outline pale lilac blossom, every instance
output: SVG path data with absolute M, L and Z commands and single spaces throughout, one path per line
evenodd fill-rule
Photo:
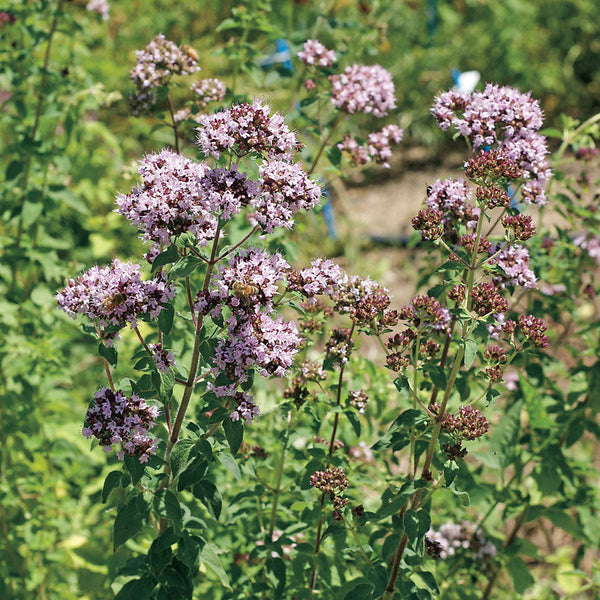
M 388 71 L 379 65 L 368 66 L 355 64 L 346 68 L 343 73 L 329 77 L 332 84 L 331 103 L 342 111 L 350 114 L 361 113 L 372 114 L 377 117 L 383 117 L 396 107 L 395 90 L 391 75 Z
M 161 312 L 163 305 L 172 299 L 175 293 L 174 287 L 166 282 L 165 274 L 156 275 L 153 279 L 142 281 L 140 274 L 140 265 L 115 259 L 112 264 L 106 267 L 95 266 L 76 279 L 69 279 L 66 287 L 56 295 L 59 307 L 74 318 L 79 314 L 84 314 L 103 328 L 109 326 L 123 327 L 128 323 L 134 328 L 137 323 L 137 318 L 146 315 L 153 319 Z
M 314 65 L 323 68 L 331 67 L 333 63 L 337 61 L 335 51 L 327 49 L 320 41 L 309 39 L 304 43 L 303 50 L 298 53 L 298 56 L 303 63 L 310 66 Z
M 193 83 L 191 88 L 196 96 L 195 101 L 202 108 L 206 108 L 211 102 L 219 102 L 224 99 L 226 92 L 226 87 L 225 83 L 218 79 L 214 78 L 207 78 Z
M 159 439 L 150 438 L 149 431 L 156 425 L 155 421 L 159 413 L 157 407 L 148 405 L 145 400 L 135 395 L 128 398 L 122 390 L 114 391 L 105 386 L 95 394 L 93 401 L 88 409 L 82 434 L 87 438 L 96 437 L 105 452 L 111 452 L 113 444 L 121 444 L 122 450 L 117 453 L 119 459 L 123 460 L 125 454 L 138 458 L 141 463 L 147 462 L 150 455 L 155 454 Z

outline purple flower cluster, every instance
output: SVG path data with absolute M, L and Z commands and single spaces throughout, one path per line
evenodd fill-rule
M 59 307 L 74 318 L 78 314 L 84 314 L 97 323 L 100 327 L 113 326 L 122 327 L 129 323 L 135 328 L 138 316 L 147 315 L 151 318 L 156 318 L 162 309 L 162 305 L 173 298 L 175 291 L 172 285 L 168 284 L 163 275 L 158 275 L 153 279 L 143 282 L 140 276 L 140 265 L 128 262 L 123 264 L 116 258 L 111 265 L 106 267 L 93 267 L 75 280 L 69 279 L 66 287 L 56 295 Z
M 366 393 L 361 389 L 357 390 L 349 392 L 347 401 L 349 405 L 355 407 L 361 414 L 365 414 L 368 403 L 368 397 Z
M 310 298 L 317 295 L 324 294 L 332 294 L 335 288 L 347 282 L 347 276 L 341 267 L 329 259 L 317 258 L 312 261 L 310 267 L 297 271 L 292 269 L 288 274 L 288 289 L 299 292 Z
M 431 208 L 439 210 L 445 213 L 450 213 L 455 216 L 462 215 L 465 205 L 472 199 L 472 193 L 470 188 L 466 182 L 462 179 L 455 180 L 451 179 L 437 180 L 427 189 L 427 198 L 426 203 Z
M 449 332 L 451 317 L 448 309 L 444 308 L 439 301 L 434 298 L 427 295 L 420 295 L 413 298 L 411 302 L 400 310 L 400 319 L 407 321 L 416 329 L 427 330 L 432 330 L 444 332 Z
M 521 315 L 518 322 L 519 327 L 526 339 L 527 339 L 536 347 L 547 347 L 549 344 L 548 336 L 544 333 L 547 331 L 548 325 L 541 319 L 532 315 Z
M 333 505 L 334 511 L 334 518 L 338 519 L 341 518 L 341 510 L 349 503 L 348 499 L 343 497 L 343 491 L 348 487 L 349 482 L 345 473 L 341 467 L 329 467 L 322 471 L 316 471 L 310 478 L 310 485 L 321 491 L 324 495 L 328 496 Z
M 261 249 L 250 248 L 233 256 L 227 265 L 219 269 L 214 281 L 214 289 L 199 293 L 196 299 L 195 309 L 204 314 L 210 314 L 214 318 L 220 317 L 225 305 L 232 311 L 227 321 L 227 335 L 219 341 L 215 351 L 214 366 L 215 376 L 222 372 L 234 383 L 226 386 L 213 386 L 216 395 L 234 397 L 238 406 L 232 413 L 233 420 L 243 418 L 248 421 L 258 414 L 258 408 L 253 402 L 251 396 L 237 391 L 238 384 L 246 381 L 248 371 L 255 367 L 262 376 L 283 376 L 291 366 L 302 342 L 294 322 L 284 321 L 281 317 L 273 318 L 273 300 L 278 290 L 278 284 L 283 281 L 290 266 L 279 254 L 272 255 Z
M 331 67 L 333 63 L 337 60 L 335 52 L 332 50 L 328 50 L 322 43 L 317 40 L 308 39 L 304 44 L 303 49 L 298 55 L 298 56 L 303 63 L 307 65 L 314 65 L 321 68 L 326 68 Z
M 334 309 L 341 314 L 348 314 L 354 323 L 360 326 L 368 326 L 376 329 L 380 326 L 386 327 L 395 325 L 398 320 L 397 311 L 388 310 L 390 303 L 389 291 L 384 288 L 369 278 L 354 276 L 334 288 L 330 296 L 334 302 Z
M 529 257 L 529 252 L 527 248 L 519 244 L 515 244 L 506 247 L 496 256 L 490 260 L 490 264 L 496 265 L 500 268 L 500 272 L 496 273 L 495 282 L 502 287 L 509 286 L 518 286 L 528 289 L 535 289 L 537 284 L 537 279 L 534 273 L 530 268 Z M 492 245 L 490 249 L 490 255 L 495 254 L 499 249 L 500 245 Z
M 128 397 L 120 390 L 113 391 L 105 386 L 95 394 L 94 400 L 88 409 L 82 434 L 87 438 L 96 437 L 104 448 L 105 453 L 111 451 L 113 444 L 122 444 L 122 451 L 118 451 L 118 456 L 121 461 L 125 454 L 139 458 L 140 463 L 147 462 L 150 455 L 155 453 L 159 440 L 149 437 L 149 432 L 155 425 L 155 420 L 158 415 L 158 409 L 147 404 L 145 400 L 135 395 Z
M 218 217 L 222 222 L 229 220 L 243 208 L 254 201 L 259 191 L 259 184 L 247 178 L 246 173 L 240 173 L 235 165 L 231 169 L 219 168 L 207 170 L 199 182 L 204 203 L 207 211 Z
M 89 0 L 86 6 L 86 10 L 100 14 L 105 21 L 109 19 L 110 6 L 107 0 Z
M 392 153 L 391 147 L 400 143 L 404 132 L 397 125 L 391 124 L 384 127 L 380 130 L 369 134 L 366 146 L 361 144 L 353 137 L 346 135 L 341 143 L 337 143 L 337 148 L 341 151 L 349 154 L 353 165 L 363 165 L 373 160 L 377 163 L 381 164 L 386 168 L 390 167 L 388 161 L 391 157 Z
M 160 372 L 165 373 L 175 366 L 175 356 L 173 352 L 163 349 L 161 342 L 156 344 L 150 344 L 149 348 L 152 352 L 152 356 L 157 368 Z
M 194 93 L 196 95 L 195 102 L 203 109 L 207 107 L 209 103 L 222 101 L 224 99 L 226 92 L 226 87 L 225 83 L 218 79 L 214 78 L 207 78 L 193 83 L 191 89 Z
M 573 244 L 576 246 L 586 250 L 589 255 L 596 263 L 600 264 L 600 238 L 593 235 L 589 235 L 583 234 L 578 236 L 573 239 Z
M 271 233 L 275 228 L 280 227 L 291 229 L 294 223 L 293 216 L 300 210 L 307 210 L 318 204 L 321 196 L 321 188 L 319 184 L 308 176 L 301 163 L 292 163 L 282 160 L 273 160 L 258 167 L 261 180 L 261 192 L 253 201 L 255 212 L 252 217 L 255 223 L 259 224 L 264 232 Z
M 256 99 L 252 105 L 244 103 L 210 115 L 203 115 L 199 118 L 198 143 L 205 156 L 213 156 L 218 159 L 222 152 L 230 152 L 239 157 L 254 153 L 271 157 L 285 155 L 290 155 L 292 151 L 300 149 L 301 145 L 296 136 L 287 126 L 282 115 L 278 113 L 271 114 L 271 108 Z
M 190 232 L 196 235 L 198 245 L 206 245 L 208 241 L 214 237 L 217 225 L 217 218 L 210 212 L 212 207 L 206 198 L 201 181 L 208 169 L 206 165 L 191 160 L 168 149 L 163 149 L 159 154 L 149 154 L 140 161 L 138 170 L 143 182 L 134 188 L 130 194 L 119 194 L 116 200 L 119 212 L 142 231 L 142 239 L 167 247 L 171 242 L 171 238 L 185 232 Z
M 448 523 L 441 525 L 438 531 L 430 529 L 425 536 L 425 545 L 429 554 L 436 558 L 440 558 L 445 560 L 461 551 L 468 551 L 476 560 L 483 560 L 487 558 L 496 556 L 497 552 L 496 548 L 492 542 L 487 540 L 477 526 L 470 522 L 464 521 L 460 524 L 454 523 Z
M 343 74 L 329 76 L 332 84 L 331 101 L 333 105 L 342 111 L 350 114 L 361 113 L 371 113 L 377 117 L 387 116 L 388 112 L 396 107 L 395 88 L 390 73 L 379 65 L 366 66 L 355 64 L 346 68 Z
M 147 110 L 155 104 L 156 100 L 155 92 L 158 87 L 167 85 L 172 75 L 190 75 L 200 70 L 195 51 L 190 51 L 183 47 L 178 47 L 174 42 L 167 40 L 163 34 L 158 34 L 144 49 L 136 51 L 137 63 L 130 73 L 132 80 L 136 86 L 136 92 L 131 98 L 135 111 Z
M 485 434 L 489 428 L 489 423 L 479 409 L 468 406 L 461 406 L 458 412 L 444 415 L 442 422 L 443 429 L 461 439 L 475 440 Z
M 544 205 L 546 200 L 543 188 L 551 174 L 546 157 L 548 153 L 546 138 L 539 133 L 543 120 L 543 115 L 538 103 L 532 99 L 530 93 L 524 94 L 513 88 L 488 83 L 482 92 L 476 92 L 471 95 L 453 91 L 442 93 L 437 97 L 432 111 L 441 129 L 446 130 L 451 127 L 470 139 L 475 150 L 487 146 L 494 146 L 501 149 L 506 158 L 518 164 L 525 182 L 522 189 L 522 196 L 525 201 Z

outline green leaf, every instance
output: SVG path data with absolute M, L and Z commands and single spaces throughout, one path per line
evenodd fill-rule
M 163 305 L 162 309 L 158 316 L 158 326 L 161 331 L 167 336 L 170 332 L 173 324 L 174 314 L 174 308 L 172 304 L 168 303 L 168 304 Z
M 167 489 L 165 492 L 164 501 L 166 516 L 173 525 L 175 531 L 181 530 L 183 513 L 180 504 L 179 500 L 173 492 Z
M 472 365 L 477 355 L 478 347 L 478 343 L 473 339 L 466 339 L 464 347 L 464 365 L 466 369 L 469 369 Z
M 166 543 L 163 535 L 160 537 L 153 541 L 153 542 L 148 553 L 148 563 L 155 578 L 160 578 L 164 570 L 171 562 L 173 554 L 171 547 L 172 543 Z M 165 538 L 170 542 L 173 536 L 173 531 L 170 527 L 165 533 L 170 532 Z
M 518 593 L 522 593 L 536 581 L 531 574 L 527 565 L 519 556 L 513 556 L 508 560 L 507 569 L 512 578 L 514 587 Z
M 178 482 L 178 490 L 180 491 L 184 489 L 193 487 L 194 484 L 205 477 L 208 469 L 208 462 L 202 457 L 198 457 L 193 460 L 189 466 L 180 474 Z
M 549 429 L 554 427 L 554 422 L 548 415 L 546 408 L 540 395 L 537 389 L 532 386 L 522 375 L 519 379 L 520 385 L 527 410 L 529 414 L 529 420 L 532 428 Z
M 188 438 L 178 440 L 174 446 L 173 446 L 170 458 L 170 465 L 172 477 L 175 478 L 187 467 L 190 461 L 190 454 L 195 445 L 194 441 Z
M 226 418 L 223 422 L 223 429 L 232 454 L 236 454 L 242 444 L 243 438 L 244 428 L 241 421 L 233 421 L 229 418 Z
M 144 517 L 139 510 L 138 495 L 127 503 L 120 506 L 115 520 L 113 532 L 114 548 L 115 551 L 124 543 L 138 532 L 139 532 L 144 523 Z
M 344 413 L 348 419 L 354 430 L 356 436 L 360 438 L 361 432 L 361 425 L 360 420 L 358 416 L 354 410 L 345 410 Z
M 160 267 L 168 264 L 173 263 L 178 259 L 178 251 L 176 246 L 172 245 L 164 251 L 157 256 L 154 260 L 152 264 L 152 272 L 156 271 Z
M 218 547 L 211 543 L 207 543 L 202 550 L 200 557 L 201 562 L 211 568 L 218 577 L 221 583 L 226 589 L 231 590 L 231 587 L 226 573 L 217 554 Z
M 179 278 L 185 278 L 195 271 L 196 269 L 204 264 L 202 260 L 193 255 L 189 255 L 184 257 L 171 267 L 169 274 L 169 280 L 173 280 Z
M 450 486 L 456 477 L 459 471 L 459 466 L 453 461 L 447 461 L 444 465 L 444 473 L 445 483 L 446 487 Z
M 404 530 L 411 544 L 418 536 L 419 522 L 416 511 L 410 507 L 405 513 L 403 519 Z
M 139 458 L 125 453 L 124 462 L 126 467 L 131 476 L 132 482 L 134 485 L 138 483 L 143 475 L 145 468 L 144 464 L 140 463 Z
M 220 492 L 212 481 L 204 479 L 196 483 L 192 489 L 194 496 L 204 504 L 208 510 L 210 515 L 216 519 L 218 519 L 220 515 L 222 507 L 222 498 Z
M 329 148 L 326 152 L 327 157 L 333 166 L 338 167 L 341 165 L 342 154 L 339 148 L 335 145 Z
M 234 477 L 237 481 L 241 481 L 241 475 L 240 470 L 237 463 L 231 454 L 223 452 L 219 454 L 218 453 L 217 457 L 219 461 Z
M 150 598 L 157 584 L 153 577 L 151 575 L 147 575 L 140 578 L 126 583 L 115 596 L 113 600 L 139 600 L 142 598 Z
M 41 202 L 32 203 L 32 202 L 27 201 L 24 202 L 21 214 L 22 214 L 22 224 L 24 228 L 28 228 L 32 226 L 34 222 L 38 219 L 41 214 L 43 210 L 44 206 Z
M 273 583 L 275 588 L 274 595 L 278 598 L 284 598 L 283 593 L 285 589 L 286 581 L 286 570 L 284 561 L 280 558 L 276 557 L 269 557 L 266 562 L 267 576 Z
M 122 473 L 120 470 L 116 470 L 110 472 L 107 476 L 104 483 L 101 498 L 102 503 L 106 503 L 111 491 L 121 485 L 121 479 Z
M 118 353 L 115 347 L 108 347 L 104 344 L 100 343 L 98 348 L 98 352 L 100 356 L 106 359 L 111 366 L 116 367 L 118 358 Z
M 22 172 L 24 163 L 19 160 L 12 160 L 7 167 L 5 177 L 6 181 L 9 181 L 15 178 Z

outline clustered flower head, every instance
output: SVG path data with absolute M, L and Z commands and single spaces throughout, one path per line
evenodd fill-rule
M 193 83 L 191 87 L 192 92 L 195 94 L 195 102 L 203 109 L 213 102 L 219 102 L 224 99 L 226 92 L 226 87 L 225 83 L 218 79 L 214 78 L 208 78 Z
M 325 350 L 327 358 L 332 361 L 334 365 L 340 366 L 348 362 L 351 353 L 353 348 L 353 343 L 351 337 L 351 330 L 347 328 L 333 328 L 330 337 L 325 346 Z
M 514 216 L 508 215 L 503 216 L 501 222 L 505 229 L 513 234 L 515 239 L 525 241 L 533 237 L 535 234 L 536 229 L 531 216 L 519 214 Z
M 475 150 L 488 146 L 502 151 L 503 158 L 516 163 L 521 170 L 524 183 L 522 189 L 522 197 L 524 201 L 543 205 L 546 201 L 544 187 L 551 174 L 546 156 L 548 152 L 546 138 L 539 133 L 543 122 L 543 115 L 538 103 L 532 99 L 530 93 L 524 94 L 513 88 L 488 83 L 482 92 L 476 92 L 471 95 L 455 91 L 444 92 L 437 97 L 432 112 L 440 128 L 446 130 L 451 127 L 470 139 Z
M 171 242 L 171 238 L 185 232 L 190 232 L 194 234 L 199 245 L 206 245 L 216 233 L 218 205 L 211 204 L 202 183 L 208 168 L 205 164 L 193 161 L 168 149 L 155 154 L 149 154 L 140 161 L 138 171 L 143 182 L 131 190 L 130 194 L 119 194 L 116 199 L 117 211 L 141 230 L 143 239 L 167 247 Z
M 134 110 L 138 113 L 143 110 L 148 110 L 156 103 L 156 88 L 167 85 L 172 75 L 190 75 L 200 70 L 195 51 L 184 46 L 178 47 L 174 42 L 167 40 L 163 34 L 159 34 L 141 50 L 136 51 L 137 63 L 130 73 L 131 78 L 136 87 L 136 93 L 132 94 L 131 100 Z
M 115 259 L 112 264 L 106 267 L 95 266 L 76 279 L 68 280 L 66 287 L 56 295 L 59 307 L 74 318 L 79 314 L 84 314 L 103 328 L 109 326 L 123 327 L 128 323 L 135 328 L 138 316 L 148 316 L 155 319 L 162 309 L 163 305 L 172 299 L 175 293 L 173 286 L 167 283 L 164 275 L 158 275 L 147 281 L 142 280 L 140 274 L 140 265 Z
M 487 420 L 480 410 L 471 406 L 461 406 L 457 412 L 453 414 L 445 414 L 442 421 L 442 428 L 449 433 L 453 434 L 460 439 L 474 440 L 483 435 L 489 430 L 489 424 Z
M 368 397 L 366 393 L 361 389 L 358 390 L 350 391 L 348 397 L 347 401 L 349 405 L 355 407 L 361 414 L 365 414 L 368 403 Z
M 441 305 L 439 301 L 434 298 L 427 295 L 420 295 L 413 298 L 411 302 L 400 310 L 400 319 L 408 322 L 416 329 L 429 329 L 449 333 L 449 329 L 451 318 L 449 311 Z
M 398 319 L 397 312 L 389 309 L 390 302 L 389 291 L 367 277 L 353 276 L 334 288 L 330 296 L 334 302 L 334 309 L 341 314 L 348 314 L 354 323 L 360 326 L 368 326 L 374 328 L 381 326 L 385 327 L 395 325 Z
M 239 158 L 253 152 L 267 157 L 288 156 L 295 150 L 299 150 L 302 146 L 298 140 L 294 132 L 290 131 L 281 114 L 277 113 L 271 114 L 270 106 L 262 104 L 260 100 L 255 99 L 252 105 L 246 103 L 235 105 L 228 109 L 209 115 L 201 115 L 198 120 L 199 125 L 197 141 L 204 155 L 214 157 L 218 159 L 222 152 L 230 152 Z
M 152 357 L 158 370 L 163 373 L 168 372 L 175 364 L 175 356 L 173 352 L 163 348 L 161 342 L 156 344 L 149 344 L 149 348 L 152 353 Z
M 486 539 L 482 532 L 474 523 L 464 521 L 460 524 L 454 523 L 447 523 L 440 526 L 439 530 L 430 529 L 426 534 L 425 539 L 425 545 L 428 553 L 435 558 L 440 558 L 445 560 L 454 555 L 460 552 L 465 551 L 471 554 L 474 559 L 479 560 L 483 560 L 496 556 L 497 552 L 495 545 L 490 541 Z
M 519 244 L 508 245 L 503 250 L 499 244 L 490 246 L 490 256 L 497 254 L 488 263 L 494 265 L 500 268 L 495 271 L 495 276 L 494 281 L 502 287 L 509 286 L 522 287 L 526 289 L 535 289 L 537 285 L 537 279 L 535 273 L 530 269 L 529 256 L 529 252 L 527 248 Z
M 322 43 L 317 40 L 308 39 L 304 44 L 303 50 L 298 53 L 298 56 L 303 63 L 310 66 L 314 65 L 320 68 L 327 68 L 332 66 L 332 65 L 337 59 L 335 51 L 327 49 Z
M 259 413 L 249 394 L 237 392 L 237 385 L 247 380 L 248 370 L 256 368 L 261 375 L 283 376 L 291 366 L 302 342 L 294 322 L 272 317 L 274 311 L 273 300 L 278 291 L 278 284 L 283 281 L 290 266 L 279 254 L 270 254 L 262 249 L 250 248 L 233 256 L 217 273 L 212 290 L 202 291 L 197 295 L 195 309 L 203 314 L 209 314 L 214 318 L 221 316 L 224 306 L 228 307 L 231 313 L 227 321 L 227 335 L 218 342 L 215 352 L 214 374 L 225 373 L 233 385 L 215 386 L 213 390 L 219 396 L 235 397 L 238 406 L 231 415 L 234 420 L 243 417 L 247 422 Z
M 548 327 L 546 323 L 541 319 L 532 315 L 521 315 L 518 322 L 519 327 L 526 339 L 527 339 L 536 347 L 547 347 L 549 343 L 548 337 L 545 333 Z
M 310 485 L 329 497 L 334 507 L 334 518 L 338 519 L 341 518 L 341 510 L 349 503 L 348 499 L 343 497 L 343 491 L 348 487 L 349 482 L 343 469 L 339 467 L 329 467 L 322 471 L 316 471 L 310 478 Z
M 517 162 L 509 158 L 503 150 L 499 149 L 492 149 L 487 151 L 482 150 L 476 155 L 468 159 L 465 163 L 465 174 L 467 178 L 482 185 L 488 185 L 489 183 L 508 182 L 517 179 L 522 176 L 522 169 Z
M 383 127 L 380 131 L 369 133 L 366 145 L 362 145 L 354 138 L 348 135 L 344 136 L 343 141 L 337 144 L 337 148 L 341 151 L 349 154 L 352 164 L 357 165 L 363 165 L 373 160 L 377 163 L 381 164 L 386 168 L 390 167 L 388 161 L 391 157 L 392 153 L 392 146 L 398 145 L 402 139 L 403 134 L 403 130 L 393 123 Z
M 112 451 L 112 444 L 121 444 L 123 450 L 118 452 L 118 456 L 121 461 L 125 454 L 138 458 L 141 463 L 147 462 L 150 455 L 155 453 L 159 440 L 149 437 L 149 432 L 155 425 L 155 420 L 158 415 L 158 409 L 147 404 L 145 400 L 135 395 L 128 397 L 120 390 L 114 391 L 105 386 L 95 394 L 94 400 L 88 409 L 82 434 L 87 438 L 96 437 L 106 452 Z
M 86 10 L 100 14 L 105 21 L 109 19 L 110 5 L 107 0 L 89 0 L 86 6 Z
M 293 400 L 297 406 L 301 406 L 310 398 L 316 397 L 316 393 L 308 390 L 308 382 L 319 382 L 325 380 L 327 377 L 326 373 L 318 363 L 306 359 L 297 369 L 297 375 L 291 379 L 291 386 L 285 389 L 283 393 L 284 398 Z
M 288 290 L 297 291 L 310 298 L 317 295 L 326 294 L 332 294 L 336 287 L 346 283 L 348 278 L 344 271 L 339 266 L 329 259 L 317 258 L 311 262 L 311 266 L 298 271 L 291 269 L 288 275 Z
M 329 77 L 332 84 L 331 101 L 333 105 L 342 111 L 350 114 L 361 113 L 371 113 L 377 117 L 383 117 L 396 107 L 395 88 L 390 73 L 379 65 L 366 66 L 355 64 L 346 68 L 343 73 Z
M 481 316 L 483 316 L 494 313 L 503 313 L 507 311 L 509 306 L 507 300 L 503 297 L 495 284 L 491 282 L 487 282 L 474 286 L 471 293 L 472 307 L 475 312 Z
M 318 204 L 321 196 L 321 186 L 309 177 L 301 163 L 291 163 L 284 160 L 272 160 L 258 167 L 261 180 L 261 192 L 252 203 L 255 209 L 252 219 L 267 233 L 271 233 L 275 228 L 280 227 L 291 229 L 294 223 L 293 216 L 300 210 L 307 210 Z

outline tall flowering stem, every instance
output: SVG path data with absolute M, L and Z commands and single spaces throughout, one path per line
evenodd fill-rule
M 194 343 L 188 379 L 185 388 L 173 425 L 170 436 L 165 457 L 167 464 L 173 447 L 178 440 L 181 429 L 193 392 L 195 385 L 195 381 L 198 371 L 200 352 L 200 344 L 202 340 L 201 332 L 203 321 L 203 315 L 199 315 L 196 322 Z M 217 226 L 216 234 L 214 239 L 209 262 L 206 271 L 202 288 L 202 292 L 207 292 L 210 286 L 212 274 L 215 266 L 221 227 Z
M 484 416 L 474 405 L 485 396 L 493 399 L 493 383 L 501 381 L 504 368 L 529 344 L 539 348 L 547 345 L 546 324 L 532 315 L 521 315 L 517 321 L 505 318 L 511 306 L 505 296 L 509 287 L 535 288 L 536 277 L 529 267 L 529 254 L 520 241 L 528 239 L 535 233 L 531 218 L 512 208 L 510 193 L 520 192 L 522 202 L 543 204 L 545 200 L 544 184 L 549 177 L 544 138 L 538 134 L 541 123 L 541 112 L 536 102 L 514 90 L 488 84 L 485 90 L 470 97 L 449 93 L 440 95 L 432 112 L 442 128 L 454 127 L 466 136 L 476 153 L 465 163 L 465 175 L 476 187 L 474 194 L 464 180 L 438 181 L 428 189 L 427 205 L 413 220 L 413 227 L 420 231 L 423 239 L 432 242 L 448 253 L 450 271 L 462 273 L 459 282 L 447 292 L 447 302 L 454 302 L 453 317 L 436 299 L 418 295 L 401 313 L 401 318 L 409 322 L 409 329 L 391 339 L 386 345 L 397 353 L 388 355 L 388 365 L 400 374 L 410 364 L 415 371 L 411 389 L 405 377 L 415 409 L 419 395 L 417 369 L 425 368 L 434 353 L 421 343 L 423 333 L 438 329 L 447 333 L 437 373 L 444 373 L 453 343 L 456 349 L 448 375 L 444 377 L 442 400 L 437 404 L 438 383 L 434 383 L 427 413 L 431 430 L 421 474 L 422 482 L 431 482 L 433 462 L 442 432 L 456 442 L 442 446 L 446 460 L 455 460 L 467 453 L 460 442 L 474 439 L 484 434 L 489 426 Z M 464 373 L 478 369 L 482 380 L 488 379 L 483 392 L 453 414 L 448 410 L 462 368 Z M 387 586 L 382 597 L 386 600 L 393 598 L 402 559 L 409 542 L 409 534 L 403 529 L 392 563 Z M 408 511 L 420 511 L 438 485 L 419 487 L 400 509 L 400 521 Z M 490 344 L 474 329 L 481 323 L 486 324 L 490 339 L 497 339 L 501 334 L 512 349 L 509 359 L 502 345 L 492 344 L 480 350 L 481 341 Z M 489 237 L 499 222 L 504 228 L 504 241 L 495 242 Z M 500 215 L 484 236 L 484 220 L 490 221 L 493 209 L 500 209 Z M 411 437 L 411 455 L 414 451 L 414 425 Z M 403 354 L 413 347 L 411 359 Z M 416 475 L 416 465 L 411 471 L 411 479 Z M 478 150 L 485 144 L 493 147 L 483 150 Z M 478 368 L 476 362 L 478 356 L 483 357 Z M 453 339 L 458 325 L 458 338 Z M 446 477 L 445 469 L 440 482 Z M 474 196 L 475 206 L 470 201 Z

